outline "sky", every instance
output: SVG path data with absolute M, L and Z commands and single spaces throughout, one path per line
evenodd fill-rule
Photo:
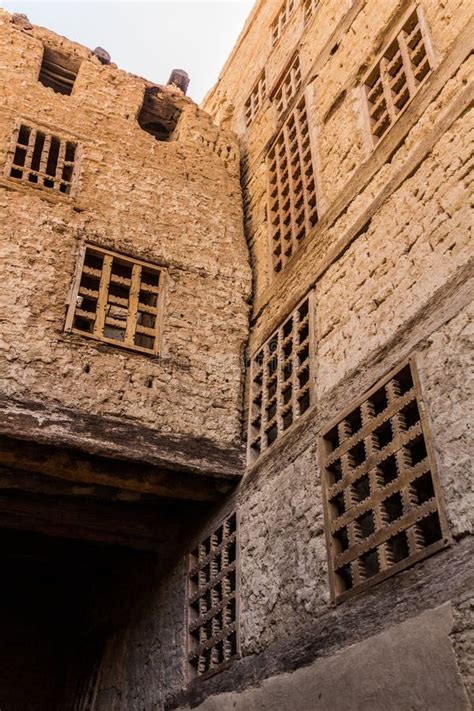
M 155 83 L 166 83 L 173 68 L 185 69 L 192 79 L 187 94 L 199 103 L 214 84 L 254 4 L 254 0 L 151 0 L 145 1 L 119 0 L 49 0 L 0 0 L 0 5 L 9 11 L 26 14 L 32 23 L 46 27 L 92 49 L 99 45 L 108 51 L 119 68 L 139 75 Z

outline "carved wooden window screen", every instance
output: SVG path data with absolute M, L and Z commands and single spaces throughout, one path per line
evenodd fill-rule
M 302 301 L 285 321 L 273 334 L 252 358 L 250 369 L 250 390 L 248 452 L 249 461 L 254 461 L 260 453 L 269 448 L 310 406 L 314 401 L 313 368 L 313 297 L 313 292 Z
M 73 188 L 78 146 L 76 142 L 62 138 L 54 134 L 23 123 L 18 123 L 14 130 L 10 149 L 7 159 L 6 173 L 9 178 L 19 182 L 26 183 L 64 195 L 69 195 Z
M 292 60 L 286 72 L 273 93 L 273 98 L 279 115 L 281 116 L 291 103 L 300 90 L 302 81 L 300 63 L 298 54 Z
M 284 28 L 288 22 L 297 4 L 297 0 L 284 0 L 283 4 L 275 18 L 271 26 L 272 45 L 275 45 L 282 33 Z
M 316 9 L 319 4 L 319 0 L 304 0 L 303 5 L 304 24 L 306 25 L 308 23 L 312 16 L 316 11 Z
M 415 366 L 408 362 L 379 383 L 325 429 L 320 442 L 322 481 L 323 485 L 331 592 L 334 599 L 338 602 L 357 592 L 394 574 L 444 547 L 448 541 L 448 531 L 443 509 L 435 461 Z
M 415 95 L 434 67 L 434 57 L 424 21 L 420 9 L 416 8 L 410 15 L 365 80 L 364 85 L 367 101 L 369 125 L 374 145 L 382 138 Z
M 112 344 L 150 354 L 157 354 L 160 349 L 161 320 L 163 307 L 165 271 L 159 267 L 93 246 L 86 246 L 79 260 L 76 277 L 72 290 L 71 301 L 66 320 L 65 330 Z
M 305 99 L 303 97 L 288 117 L 267 157 L 268 189 L 268 208 L 271 251 L 274 271 L 279 273 L 318 220 L 315 181 L 313 169 L 308 121 Z
M 188 658 L 191 678 L 206 676 L 221 670 L 231 662 L 239 653 L 238 605 L 238 516 L 235 511 L 222 522 L 189 556 L 188 581 Z
M 263 71 L 256 83 L 249 97 L 246 102 L 245 107 L 246 125 L 249 126 L 255 118 L 265 99 L 267 87 L 266 86 L 266 80 L 265 71 Z

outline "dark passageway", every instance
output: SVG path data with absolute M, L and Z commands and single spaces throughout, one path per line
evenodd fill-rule
M 110 545 L 80 542 L 34 534 L 0 529 L 0 549 L 2 553 L 2 574 L 0 590 L 0 711 L 66 711 L 87 708 L 88 696 L 93 696 L 105 641 L 108 635 L 125 623 L 129 601 L 127 586 L 137 562 L 144 562 L 150 555 Z

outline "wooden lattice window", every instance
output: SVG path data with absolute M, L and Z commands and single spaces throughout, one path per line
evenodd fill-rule
M 443 510 L 435 460 L 415 366 L 410 361 L 378 383 L 324 430 L 320 443 L 330 581 L 333 599 L 339 601 L 397 572 L 439 550 L 448 543 L 447 525 Z
M 304 96 L 288 117 L 267 157 L 268 185 L 268 210 L 273 268 L 276 273 L 280 271 L 318 220 L 315 181 L 313 169 L 307 113 Z
M 60 194 L 69 195 L 73 188 L 78 149 L 78 144 L 74 141 L 65 139 L 47 131 L 19 122 L 13 133 L 10 150 L 7 157 L 6 174 L 10 179 L 52 191 Z
M 272 45 L 276 44 L 289 20 L 297 4 L 297 0 L 284 0 L 283 5 L 282 5 L 271 26 Z
M 246 125 L 249 126 L 255 118 L 265 99 L 267 87 L 266 86 L 266 76 L 264 70 L 259 77 L 250 95 L 245 104 L 245 109 Z
M 231 662 L 239 653 L 238 605 L 238 518 L 235 512 L 223 521 L 189 556 L 188 579 L 188 658 L 191 678 L 206 676 L 221 670 Z
M 52 88 L 55 92 L 70 96 L 81 63 L 80 59 L 45 45 L 38 79 L 45 87 Z
M 302 81 L 300 63 L 298 53 L 292 60 L 289 66 L 284 73 L 283 77 L 276 87 L 273 93 L 273 98 L 279 115 L 281 115 L 289 106 L 300 90 Z
M 303 4 L 304 24 L 306 25 L 309 21 L 315 12 L 319 4 L 319 0 L 303 0 Z
M 160 331 L 163 306 L 165 271 L 160 267 L 93 246 L 87 245 L 83 250 L 78 263 L 76 276 L 71 293 L 71 302 L 67 314 L 65 330 L 71 332 L 146 353 L 155 354 L 160 351 Z
M 363 86 L 366 95 L 370 130 L 374 145 L 382 138 L 413 98 L 434 67 L 434 57 L 426 28 L 419 8 L 411 13 L 366 78 Z
M 314 401 L 313 369 L 314 365 L 313 350 L 313 294 L 310 293 L 251 359 L 250 370 L 248 456 L 250 461 L 256 460 L 259 454 L 270 447 L 310 406 Z

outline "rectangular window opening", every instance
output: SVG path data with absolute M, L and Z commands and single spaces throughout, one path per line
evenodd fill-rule
M 427 424 L 422 417 L 421 395 L 414 364 L 410 362 L 374 386 L 368 394 L 361 397 L 323 430 L 320 443 L 321 466 L 326 525 L 330 531 L 328 550 L 331 590 L 334 600 L 341 601 L 369 584 L 374 584 L 448 544 L 448 529 L 440 496 L 435 462 L 431 454 Z
M 60 93 L 64 95 L 71 95 L 74 84 L 80 67 L 81 61 L 79 58 L 45 45 L 38 79 L 40 83 L 49 88 L 53 89 L 56 93 Z
M 72 289 L 76 299 L 70 304 L 66 320 L 66 330 L 142 352 L 155 354 L 159 352 L 161 313 L 161 292 L 164 273 L 162 269 L 100 248 L 86 245 L 81 273 Z M 148 294 L 154 297 L 149 303 L 145 303 L 141 300 Z
M 250 95 L 245 104 L 245 115 L 247 127 L 254 121 L 257 114 L 262 106 L 266 96 L 267 87 L 266 86 L 266 77 L 265 70 L 263 70 L 250 94 Z
M 153 136 L 156 140 L 165 142 L 173 140 L 173 136 L 181 114 L 181 110 L 169 96 L 162 91 L 156 86 L 152 86 L 145 89 L 142 106 L 138 118 L 138 125 L 145 131 Z
M 386 133 L 391 126 L 412 100 L 433 69 L 433 62 L 427 47 L 422 28 L 422 23 L 419 7 L 413 11 L 385 50 L 382 57 L 369 73 L 364 84 L 368 108 L 369 124 L 375 146 Z
M 68 195 L 72 192 L 76 163 L 77 143 L 61 138 L 46 131 L 25 124 L 21 124 L 15 129 L 12 140 L 12 147 L 9 154 L 10 159 L 7 163 L 7 176 L 12 179 L 36 185 L 41 188 L 57 193 Z
M 188 557 L 188 657 L 190 678 L 206 677 L 221 670 L 237 657 L 239 649 L 237 606 L 238 525 L 237 514 L 233 513 L 204 540 L 198 546 Z
M 272 93 L 272 99 L 275 104 L 279 116 L 281 116 L 291 104 L 301 89 L 302 83 L 302 77 L 299 58 L 297 53 L 285 71 L 281 79 L 275 88 Z M 296 127 L 293 127 L 288 137 L 290 142 L 294 142 L 297 136 Z M 297 172 L 301 173 L 300 167 L 297 163 Z
M 288 430 L 311 405 L 313 396 L 311 384 L 311 375 L 313 366 L 310 355 L 311 345 L 310 295 L 303 301 L 268 340 L 252 359 L 251 364 L 249 421 L 248 439 L 250 460 L 254 461 L 262 451 L 272 445 L 282 433 Z
M 268 203 L 269 227 L 273 258 L 273 270 L 279 273 L 304 239 L 318 221 L 312 159 L 310 149 L 306 150 L 305 142 L 309 137 L 309 128 L 305 100 L 303 96 L 285 122 L 267 156 L 267 170 L 269 182 Z M 297 179 L 287 169 L 287 165 L 294 163 L 297 165 L 301 177 Z M 303 206 L 298 211 L 296 207 L 301 201 Z M 288 139 L 295 132 L 295 140 Z
M 284 1 L 278 13 L 272 22 L 271 29 L 272 45 L 275 45 L 278 41 L 291 16 L 297 5 L 297 0 L 284 0 Z

